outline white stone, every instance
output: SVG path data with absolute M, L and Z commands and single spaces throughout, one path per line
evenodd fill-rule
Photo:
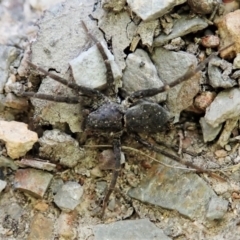
M 0 192 L 2 192 L 2 191 L 6 186 L 7 184 L 8 183 L 2 180 L 0 180 Z
M 231 88 L 233 89 L 228 89 L 224 91 L 220 92 L 208 108 L 207 107 L 206 113 L 204 119 L 205 117 L 206 122 L 212 126 L 212 127 L 216 127 L 220 124 L 226 121 L 226 120 L 238 117 L 240 113 L 240 90 L 237 88 Z
M 233 65 L 233 69 L 240 69 L 240 54 L 239 52 L 235 58 L 234 57 Z
M 156 0 L 147 1 L 145 0 L 127 0 L 127 2 L 133 12 L 135 12 L 142 20 L 147 21 L 156 19 L 162 16 L 172 9 L 175 6 L 183 3 L 187 1 L 185 0 L 160 0 L 162 1 Z
M 29 126 L 27 124 L 19 122 L 13 121 L 9 122 L 5 121 L 0 121 L 0 139 L 4 141 L 6 144 L 7 152 L 10 157 L 14 159 L 18 158 L 25 155 L 32 147 L 34 143 L 38 141 L 38 137 L 36 133 L 32 131 L 28 130 L 27 126 Z
M 76 58 L 70 61 L 69 63 L 72 69 L 74 80 L 75 80 L 77 84 L 87 87 L 97 89 L 101 89 L 105 88 L 106 84 L 107 84 L 106 69 L 104 61 L 96 45 L 93 46 L 86 51 L 82 53 Z M 101 43 L 104 48 L 104 50 L 108 57 L 108 61 L 109 61 L 113 72 L 114 78 L 115 79 L 119 79 L 121 78 L 121 74 L 120 70 L 114 61 L 114 57 L 111 53 L 107 48 L 103 42 Z

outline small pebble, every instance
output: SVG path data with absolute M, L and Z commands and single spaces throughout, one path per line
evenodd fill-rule
M 227 151 L 231 151 L 232 148 L 231 147 L 228 143 L 226 146 L 225 144 L 225 150 Z
M 220 150 L 216 150 L 215 152 L 215 156 L 218 158 L 222 158 L 227 156 L 227 152 L 225 150 L 221 149 Z
M 235 58 L 234 57 L 233 65 L 233 69 L 240 69 L 240 54 L 239 52 Z
M 201 38 L 201 43 L 204 47 L 211 48 L 215 48 L 219 46 L 220 42 L 220 40 L 218 36 L 212 35 L 208 35 Z
M 6 187 L 7 183 L 6 181 L 0 180 L 0 192 L 2 192 L 2 190 Z
M 212 220 L 220 219 L 223 218 L 223 217 L 227 211 L 228 205 L 228 201 L 225 200 L 218 197 L 213 197 L 210 201 L 208 209 L 207 216 L 206 214 L 207 219 Z
M 212 12 L 213 10 L 214 4 L 214 0 L 188 0 L 187 2 L 189 5 L 191 9 L 194 13 L 203 14 L 208 14 Z
M 207 92 L 203 92 L 195 98 L 194 102 L 194 106 L 201 110 L 205 111 L 206 109 L 212 102 L 216 96 L 216 93 L 215 92 L 205 91 Z

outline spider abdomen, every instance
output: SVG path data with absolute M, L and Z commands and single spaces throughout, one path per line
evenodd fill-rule
M 145 101 L 142 101 L 142 102 L 128 109 L 125 114 L 125 125 L 128 132 L 147 133 L 154 133 L 158 132 L 162 130 L 164 125 L 168 122 L 169 118 L 169 115 L 167 111 L 162 107 L 159 104 Z

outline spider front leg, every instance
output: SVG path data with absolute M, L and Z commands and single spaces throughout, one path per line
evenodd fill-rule
M 98 41 L 89 31 L 85 23 L 82 20 L 82 25 L 89 38 L 93 40 L 93 41 L 96 45 L 101 55 L 105 65 L 106 69 L 106 73 L 107 85 L 108 85 L 107 90 L 108 90 L 107 95 L 116 95 L 114 88 L 114 77 L 111 65 L 107 55 L 105 52 L 104 48 L 101 42 Z
M 80 103 L 81 99 L 77 97 L 69 97 L 55 96 L 47 94 L 38 93 L 32 92 L 23 92 L 19 94 L 21 96 L 31 98 L 35 98 L 49 101 L 60 102 L 72 104 L 75 104 Z
M 177 79 L 171 83 L 163 86 L 159 88 L 153 88 L 141 90 L 137 91 L 133 93 L 128 97 L 131 99 L 140 99 L 148 97 L 151 97 L 168 90 L 171 88 L 172 88 L 179 84 L 188 80 L 192 77 L 197 73 L 205 68 L 206 64 L 214 57 L 216 56 L 223 51 L 230 47 L 234 45 L 234 43 L 233 43 L 221 49 L 217 52 L 212 54 L 198 65 L 194 70 L 190 69 L 185 75 Z
M 121 146 L 120 139 L 114 139 L 113 142 L 113 150 L 115 158 L 115 167 L 112 174 L 112 178 L 107 192 L 103 200 L 103 205 L 101 215 L 100 217 L 103 218 L 107 204 L 111 194 L 113 191 L 116 185 L 117 179 L 119 175 L 119 173 L 121 169 Z
M 100 99 L 106 99 L 106 97 L 100 92 L 99 91 L 88 87 L 80 86 L 75 83 L 70 82 L 63 78 L 57 75 L 47 71 L 44 69 L 28 61 L 29 66 L 30 66 L 36 70 L 40 71 L 40 72 L 58 82 L 76 91 L 81 92 L 79 95 L 90 97 L 96 97 Z M 38 95 L 32 96 L 33 95 L 34 95 L 33 93 L 29 93 L 29 95 L 24 93 L 19 94 L 23 96 L 27 96 L 32 95 L 30 96 L 32 97 L 41 98 L 39 99 L 44 99 L 46 98 L 42 98 L 38 97 L 36 96 Z M 72 100 L 73 102 L 70 103 L 79 103 Z M 50 100 L 49 98 L 50 101 L 54 101 L 55 100 Z M 70 97 L 69 99 L 71 99 Z M 49 100 L 47 99 L 45 100 Z

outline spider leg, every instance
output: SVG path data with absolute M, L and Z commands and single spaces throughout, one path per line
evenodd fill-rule
M 89 97 L 93 97 L 95 96 L 99 98 L 104 99 L 106 98 L 102 93 L 97 90 L 90 88 L 82 86 L 80 86 L 74 83 L 68 81 L 61 77 L 57 75 L 47 71 L 40 67 L 28 61 L 28 64 L 33 68 L 41 72 L 47 76 L 48 76 L 54 80 L 70 88 L 82 93 L 84 95 Z
M 71 104 L 76 104 L 80 102 L 80 99 L 77 97 L 67 97 L 57 96 L 59 95 L 55 96 L 46 94 L 37 93 L 33 92 L 23 92 L 17 95 L 19 95 L 25 97 L 29 97 L 36 98 L 44 100 L 52 101 L 57 102 L 63 102 Z
M 113 172 L 111 181 L 107 192 L 105 196 L 103 201 L 103 205 L 102 209 L 101 218 L 103 218 L 105 210 L 107 206 L 107 201 L 108 203 L 109 198 L 115 187 L 119 173 L 121 169 L 121 144 L 119 139 L 114 139 L 113 142 L 113 150 L 115 157 L 115 167 Z
M 195 169 L 197 173 L 206 173 L 210 175 L 210 176 L 218 179 L 222 181 L 226 181 L 227 180 L 214 173 L 209 170 L 202 168 L 190 162 L 185 161 L 181 158 L 168 152 L 165 150 L 161 149 L 158 147 L 148 142 L 141 138 L 138 134 L 134 134 L 134 137 L 137 142 L 141 143 L 141 144 L 149 149 L 161 154 L 174 160 L 188 167 Z
M 218 52 L 214 53 L 213 53 L 207 58 L 203 61 L 193 70 L 190 69 L 185 75 L 177 79 L 171 83 L 163 86 L 159 88 L 153 88 L 141 90 L 135 92 L 131 94 L 129 98 L 132 99 L 139 99 L 147 97 L 151 97 L 168 90 L 173 87 L 174 87 L 180 83 L 181 83 L 188 80 L 192 77 L 197 73 L 205 68 L 206 64 L 214 57 L 216 56 L 221 52 L 233 45 L 235 44 L 233 43 L 219 50 Z
M 114 78 L 113 73 L 110 62 L 106 53 L 105 53 L 103 45 L 96 39 L 96 37 L 91 34 L 88 29 L 85 23 L 82 20 L 82 25 L 85 31 L 89 37 L 89 38 L 93 40 L 93 41 L 96 45 L 102 57 L 105 64 L 106 70 L 106 76 L 108 87 L 108 91 L 110 87 L 111 92 L 108 93 L 110 94 L 115 94 L 113 83 L 114 83 Z

